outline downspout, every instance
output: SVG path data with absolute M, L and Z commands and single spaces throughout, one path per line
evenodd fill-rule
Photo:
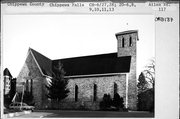
M 126 73 L 126 94 L 125 107 L 128 108 L 128 73 Z

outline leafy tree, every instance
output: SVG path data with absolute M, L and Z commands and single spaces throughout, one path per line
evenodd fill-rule
M 147 82 L 143 72 L 142 71 L 140 75 L 139 75 L 137 87 L 138 87 L 138 93 L 140 93 L 147 90 L 148 88 L 148 82 Z
M 47 97 L 55 101 L 60 101 L 68 96 L 69 90 L 67 88 L 68 80 L 66 79 L 64 79 L 65 71 L 63 70 L 63 66 L 60 61 L 59 63 L 58 61 L 57 66 L 56 65 L 53 69 L 53 78 L 51 80 L 50 85 L 48 85 L 46 86 L 48 90 L 48 92 Z

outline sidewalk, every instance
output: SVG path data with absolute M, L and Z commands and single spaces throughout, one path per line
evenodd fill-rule
M 25 114 L 30 114 L 32 112 L 30 111 L 24 111 L 20 112 L 16 112 L 5 114 L 2 116 L 5 118 L 11 118 L 17 116 L 19 116 Z

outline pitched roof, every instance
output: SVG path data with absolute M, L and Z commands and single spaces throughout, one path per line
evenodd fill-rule
M 43 55 L 31 48 L 28 49 L 33 53 L 33 54 L 35 58 L 35 59 L 37 62 L 41 70 L 44 75 L 52 76 L 52 63 L 51 59 L 50 59 L 47 57 Z
M 119 57 L 117 57 L 117 53 L 108 53 L 110 54 L 106 54 L 96 55 L 88 56 L 72 58 L 61 59 L 57 60 L 53 60 L 53 65 L 55 65 L 59 60 L 63 65 L 64 71 L 66 72 L 65 76 L 69 76 L 86 75 L 99 74 L 116 73 L 122 73 L 129 72 L 130 68 L 130 66 L 131 56 Z
M 52 66 L 56 65 L 59 61 L 63 64 L 63 68 L 66 73 L 65 76 L 70 76 L 87 75 L 98 74 L 117 73 L 126 73 L 130 71 L 130 68 L 131 56 L 119 57 L 117 57 L 117 53 L 113 53 L 96 55 L 87 56 L 70 58 L 54 60 L 52 60 L 48 58 L 36 51 L 30 48 L 40 68 L 45 75 L 52 76 Z

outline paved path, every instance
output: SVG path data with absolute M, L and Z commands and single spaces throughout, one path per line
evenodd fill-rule
M 30 114 L 23 115 L 16 117 L 13 118 L 18 118 L 22 117 L 23 118 L 48 118 L 53 117 L 51 118 L 62 117 L 78 117 L 76 118 L 81 117 L 154 117 L 154 114 L 153 113 L 143 112 L 123 112 L 107 111 L 70 111 L 54 110 L 44 110 L 40 111 L 37 111 L 33 112 Z

